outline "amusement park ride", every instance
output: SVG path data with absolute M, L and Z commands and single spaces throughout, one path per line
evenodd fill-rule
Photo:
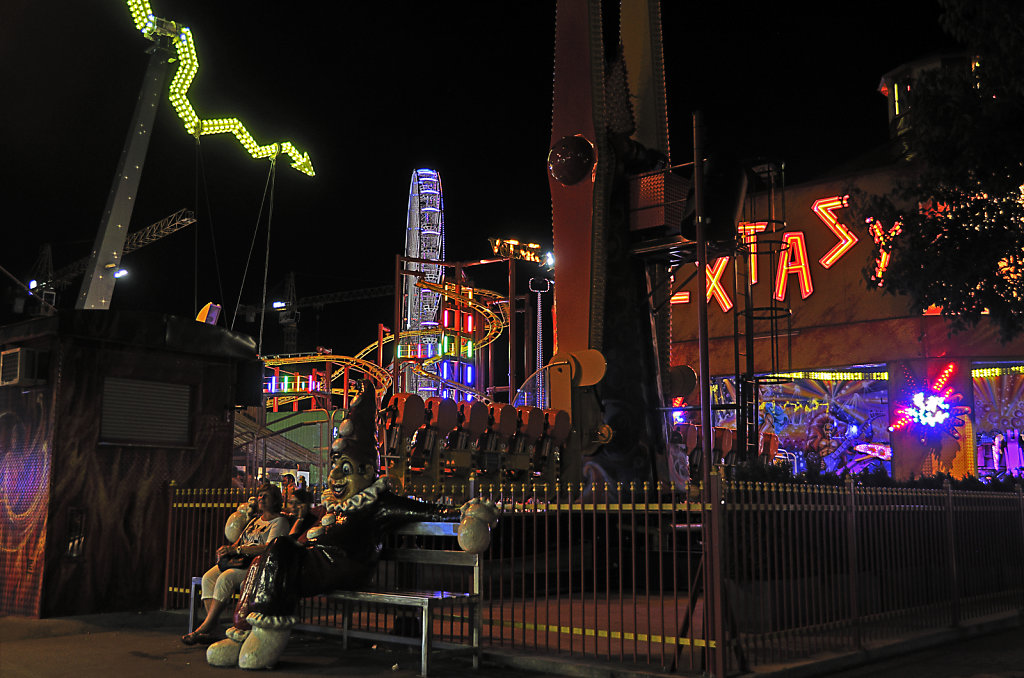
M 410 181 L 405 254 L 396 260 L 394 332 L 380 325 L 377 340 L 351 357 L 326 351 L 263 357 L 270 374 L 263 385 L 267 407 L 334 409 L 336 397 L 347 407 L 350 379 L 369 378 L 381 399 L 392 393 L 380 421 L 387 472 L 399 480 L 434 483 L 471 478 L 544 482 L 676 480 L 667 470 L 672 398 L 692 390 L 695 381 L 669 373 L 671 273 L 684 261 L 707 270 L 707 234 L 722 210 L 704 209 L 701 189 L 705 175 L 699 125 L 695 125 L 695 162 L 676 175 L 670 162 L 659 3 L 655 0 L 624 0 L 614 19 L 597 0 L 559 0 L 557 7 L 552 130 L 548 167 L 553 216 L 554 255 L 558 265 L 553 288 L 554 356 L 544 364 L 538 338 L 530 404 L 517 404 L 516 394 L 527 386 L 516 381 L 518 300 L 515 260 L 539 261 L 539 246 L 493 239 L 494 260 L 445 262 L 443 199 L 439 174 L 431 169 L 415 169 Z M 238 118 L 202 120 L 188 100 L 188 91 L 199 65 L 189 28 L 155 16 L 146 0 L 127 0 L 136 26 L 154 44 L 139 101 L 76 307 L 108 309 L 146 149 L 146 144 L 172 55 L 178 66 L 169 87 L 169 99 L 190 135 L 232 133 L 254 158 L 291 157 L 293 169 L 313 177 L 312 160 L 289 142 L 258 144 Z M 465 273 L 470 266 L 507 264 L 509 280 L 508 294 L 473 287 Z M 495 370 L 482 362 L 502 336 L 508 337 L 508 385 L 495 385 Z M 710 408 L 704 408 L 701 430 L 704 459 L 711 456 Z M 551 286 L 529 286 L 537 295 L 535 338 L 541 335 L 540 295 Z M 706 318 L 706 276 L 699 276 L 701 318 Z M 701 402 L 711 402 L 706 380 L 701 386 Z M 294 287 L 287 312 L 296 319 Z M 686 220 L 695 227 L 690 238 L 683 236 Z M 385 359 L 386 344 L 393 343 L 393 359 Z M 720 221 L 735 221 L 736 208 Z M 704 354 L 700 372 L 708 375 Z
M 480 351 L 508 332 L 509 363 L 514 365 L 517 310 L 514 258 L 537 259 L 535 251 L 511 241 L 491 241 L 497 260 L 467 263 L 443 262 L 443 218 L 439 179 L 427 170 L 414 171 L 410 193 L 406 256 L 397 258 L 395 324 L 400 333 L 389 378 L 383 375 L 383 344 L 396 338 L 386 333 L 352 359 L 326 356 L 311 357 L 361 371 L 376 381 L 379 393 L 394 391 L 383 422 L 387 471 L 403 480 L 418 478 L 431 483 L 464 478 L 578 483 L 676 478 L 667 472 L 672 397 L 691 391 L 695 383 L 668 370 L 669 323 L 668 286 L 672 269 L 686 260 L 706 269 L 705 218 L 700 199 L 703 170 L 699 144 L 690 172 L 696 196 L 684 189 L 673 201 L 666 197 L 680 179 L 670 172 L 659 3 L 637 0 L 621 3 L 621 14 L 605 26 L 599 1 L 561 0 L 557 8 L 553 117 L 548 169 L 553 212 L 554 257 L 557 264 L 554 286 L 554 356 L 539 371 L 546 380 L 545 398 L 517 407 L 515 371 L 510 369 L 507 403 L 493 398 L 501 390 L 478 383 Z M 509 295 L 472 288 L 462 279 L 466 266 L 509 260 Z M 731 210 L 708 209 L 715 219 L 734 222 L 742 196 Z M 695 237 L 684 238 L 679 226 L 694 211 Z M 705 455 L 711 456 L 710 420 L 703 421 Z M 642 175 L 661 186 L 638 192 Z M 284 357 L 266 361 L 272 368 L 297 359 Z M 284 405 L 286 395 L 269 399 Z M 706 315 L 706 297 L 698 302 Z

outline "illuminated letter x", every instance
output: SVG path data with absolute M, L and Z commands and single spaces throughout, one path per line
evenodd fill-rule
M 705 271 L 707 282 L 707 299 L 709 302 L 713 294 L 723 312 L 727 312 L 732 308 L 733 304 L 725 291 L 721 286 L 719 282 L 729 262 L 729 257 L 719 257 L 712 266 L 708 266 Z

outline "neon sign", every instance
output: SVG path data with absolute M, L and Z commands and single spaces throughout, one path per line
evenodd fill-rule
M 965 424 L 961 416 L 969 413 L 969 407 L 958 405 L 963 396 L 947 385 L 956 369 L 956 363 L 949 363 L 938 376 L 930 387 L 926 383 L 924 389 L 919 388 L 913 377 L 904 369 L 908 384 L 913 392 L 910 403 L 898 407 L 894 413 L 900 416 L 889 427 L 889 431 L 899 431 L 910 425 L 926 426 L 932 429 L 938 427 L 956 439 L 960 438 L 956 428 Z
M 737 227 L 742 239 L 743 243 L 749 245 L 749 279 L 751 284 L 756 284 L 758 281 L 758 273 L 756 264 L 758 251 L 757 246 L 756 234 L 766 230 L 768 222 L 764 221 L 762 222 L 739 222 Z
M 540 245 L 535 243 L 521 243 L 517 240 L 511 239 L 487 238 L 491 244 L 493 253 L 496 255 L 507 258 L 519 259 L 536 263 L 544 263 L 544 257 L 541 252 Z
M 891 259 L 891 252 L 894 239 L 902 232 L 902 223 L 897 221 L 892 228 L 884 231 L 880 223 L 871 216 L 866 221 L 875 244 L 879 246 L 879 254 L 876 258 L 876 266 L 872 278 L 878 281 L 878 286 L 882 286 L 884 273 L 888 266 Z
M 775 274 L 773 297 L 779 301 L 785 301 L 789 275 L 796 274 L 802 300 L 812 295 L 814 289 L 805 235 L 804 231 L 790 231 L 782 234 L 782 248 Z M 818 261 L 824 269 L 830 269 L 859 242 L 859 238 L 837 218 L 835 211 L 849 206 L 849 195 L 820 198 L 812 203 L 810 209 L 838 240 Z M 768 221 L 737 223 L 737 230 L 749 253 L 749 284 L 758 283 L 757 259 L 758 249 L 757 235 L 768 230 Z M 714 296 L 723 312 L 730 311 L 734 304 L 721 284 L 730 257 L 721 257 L 707 267 L 708 301 Z M 671 304 L 683 304 L 690 303 L 692 293 L 678 290 L 671 298 Z M 889 243 L 900 232 L 898 223 L 886 236 Z M 888 264 L 887 251 L 882 264 Z
M 775 291 L 774 298 L 779 301 L 784 301 L 789 274 L 793 273 L 797 275 L 800 288 L 801 298 L 805 299 L 813 293 L 813 286 L 804 236 L 803 232 L 795 231 L 783 233 L 783 245 L 775 281 Z
M 858 241 L 858 237 L 836 218 L 834 211 L 848 206 L 848 196 L 835 196 L 816 200 L 812 205 L 811 209 L 818 217 L 833 233 L 840 240 L 819 261 L 824 268 L 828 269 L 847 253 Z
M 720 281 L 731 257 L 719 257 L 712 266 L 708 266 L 705 272 L 707 283 L 707 301 L 711 300 L 713 295 L 723 312 L 729 311 L 733 305 L 725 290 L 721 286 Z
M 706 298 L 708 302 L 714 297 L 724 313 L 732 308 L 733 304 L 726 291 L 721 285 L 721 280 L 731 258 L 727 257 L 720 257 L 712 264 L 707 265 L 705 271 L 707 286 Z M 670 304 L 689 304 L 691 296 L 689 291 L 677 291 L 670 297 Z

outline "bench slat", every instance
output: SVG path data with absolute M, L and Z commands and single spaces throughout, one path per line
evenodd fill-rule
M 347 648 L 348 638 L 377 639 L 420 646 L 421 676 L 427 676 L 430 649 L 456 650 L 473 654 L 473 668 L 479 667 L 481 604 L 481 572 L 483 560 L 480 555 L 457 550 L 405 546 L 386 548 L 381 555 L 381 562 L 468 568 L 468 592 L 414 590 L 410 591 L 352 591 L 340 590 L 323 593 L 316 596 L 341 603 L 343 608 L 344 626 L 340 629 L 314 624 L 296 624 L 297 629 L 341 634 Z M 349 603 L 418 608 L 422 632 L 415 637 L 396 636 L 391 633 L 350 628 L 353 610 Z M 460 606 L 466 611 L 469 627 L 465 644 L 434 640 L 433 612 L 443 604 Z M 453 538 L 457 537 L 459 524 L 455 522 L 423 522 L 406 524 L 395 531 L 397 535 Z M 416 571 L 414 579 L 420 579 Z
M 461 551 L 447 550 L 415 549 L 399 548 L 384 549 L 381 555 L 382 560 L 393 562 L 470 567 L 478 567 L 480 560 L 479 554 L 473 554 Z
M 417 522 L 404 525 L 393 532 L 400 535 L 458 537 L 459 522 Z
M 326 598 L 332 600 L 341 600 L 355 602 L 365 602 L 411 606 L 421 606 L 424 601 L 457 602 L 470 602 L 478 596 L 468 593 L 441 591 L 378 591 L 333 591 L 322 595 Z

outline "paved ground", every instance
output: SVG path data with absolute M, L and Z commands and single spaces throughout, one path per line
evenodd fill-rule
M 167 676 L 240 676 L 242 672 L 210 667 L 205 661 L 205 646 L 185 647 L 179 640 L 187 625 L 187 615 L 181 611 L 112 614 L 38 620 L 15 617 L 0 617 L 0 677 L 5 678 L 88 678 L 100 676 L 118 678 L 157 678 Z M 419 655 L 401 648 L 393 649 L 364 647 L 345 651 L 336 637 L 295 634 L 272 676 L 276 678 L 324 676 L 371 678 L 411 678 L 419 673 Z M 469 658 L 438 658 L 431 665 L 431 678 L 482 678 L 554 678 L 558 674 L 501 667 L 486 662 L 482 672 L 473 671 Z
M 0 617 L 0 677 L 5 678 L 90 678 L 94 676 L 121 678 L 179 676 L 218 676 L 242 675 L 238 672 L 208 666 L 203 646 L 185 647 L 178 640 L 188 622 L 183 612 L 144 612 L 37 620 L 14 617 Z M 1024 627 L 1004 628 L 973 636 L 975 630 L 949 633 L 945 643 L 857 668 L 842 670 L 843 663 L 777 667 L 768 674 L 778 678 L 798 678 L 827 675 L 836 678 L 1024 678 Z M 274 678 L 325 676 L 372 678 L 411 678 L 419 673 L 418 655 L 404 649 L 361 648 L 342 651 L 338 638 L 296 634 L 273 674 Z M 614 665 L 587 665 L 532 656 L 503 654 L 486 657 L 482 671 L 474 672 L 467 658 L 435 659 L 430 675 L 440 678 L 551 678 L 568 675 L 589 678 L 636 678 L 655 675 L 656 671 L 630 672 Z M 903 645 L 903 652 L 915 646 L 912 639 Z
M 1024 678 L 1024 626 L 949 642 L 913 653 L 891 658 L 880 663 L 828 674 L 833 678 Z
M 763 667 L 746 678 L 809 678 L 813 676 L 827 676 L 831 678 L 1024 678 L 1024 619 L 1002 617 L 968 627 L 908 637 L 888 645 L 875 647 L 861 653 L 817 658 L 815 662 L 776 667 Z

